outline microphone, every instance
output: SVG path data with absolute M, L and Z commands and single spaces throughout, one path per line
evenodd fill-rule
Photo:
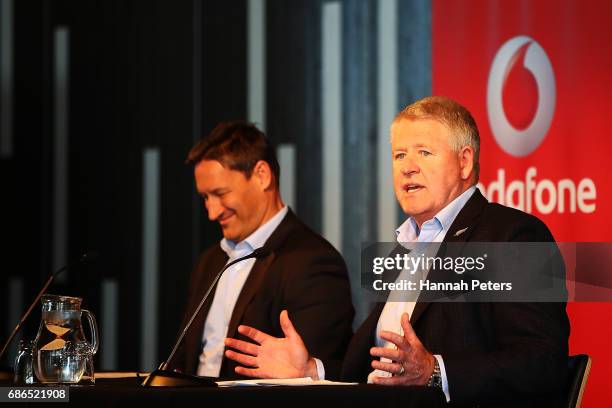
M 182 386 L 193 386 L 197 385 L 204 386 L 217 386 L 215 382 L 207 378 L 176 372 L 168 369 L 168 367 L 189 329 L 205 303 L 213 289 L 224 272 L 230 267 L 235 264 L 251 258 L 261 258 L 267 256 L 271 251 L 265 247 L 259 247 L 247 255 L 234 260 L 226 264 L 217 274 L 209 287 L 175 343 L 171 352 L 168 358 L 160 364 L 158 368 L 149 374 L 142 384 L 142 386 L 149 387 Z
M 78 265 L 93 261 L 98 257 L 98 252 L 96 251 L 89 250 L 81 255 L 81 257 L 63 266 L 49 276 L 43 287 L 36 297 L 12 332 L 5 344 L 4 344 L 0 353 L 0 359 L 15 336 L 31 313 L 34 308 L 53 280 L 61 273 Z

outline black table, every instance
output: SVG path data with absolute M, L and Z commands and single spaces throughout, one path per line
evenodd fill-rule
M 271 386 L 249 387 L 194 387 L 148 388 L 141 387 L 134 379 L 123 380 L 97 380 L 96 385 L 70 386 L 70 403 L 48 403 L 43 405 L 64 406 L 74 406 L 90 408 L 99 407 L 120 407 L 125 406 L 142 408 L 151 407 L 243 407 L 247 408 L 281 406 L 285 407 L 306 406 L 317 408 L 330 406 L 339 407 L 366 407 L 370 408 L 389 407 L 446 407 L 444 394 L 439 390 L 423 386 L 395 387 L 362 384 L 349 386 Z M 28 406 L 40 406 L 40 403 L 24 403 L 14 404 L 21 407 Z M 10 385 L 5 383 L 0 385 L 5 386 Z

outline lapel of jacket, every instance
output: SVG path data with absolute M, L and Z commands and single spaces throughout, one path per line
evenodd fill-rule
M 366 319 L 360 326 L 352 338 L 347 349 L 345 357 L 342 362 L 341 379 L 345 381 L 363 381 L 371 370 L 370 362 L 371 362 L 369 349 L 375 343 L 376 329 L 379 319 L 385 305 L 385 302 L 377 302 L 374 307 Z
M 445 243 L 452 243 L 467 242 L 477 222 L 477 219 L 488 202 L 478 188 L 476 190 L 458 214 L 449 229 L 436 256 L 442 256 L 442 251 L 445 251 Z M 414 325 L 423 314 L 429 306 L 430 302 L 421 300 L 426 296 L 422 292 L 419 296 L 419 298 L 410 319 L 411 324 Z
M 276 252 L 280 248 L 296 225 L 299 221 L 292 211 L 289 208 L 285 217 L 266 242 L 265 247 L 269 249 L 270 253 L 265 257 L 256 260 L 243 287 L 233 310 L 228 328 L 227 337 L 235 337 L 237 332 L 237 328 L 241 321 L 248 306 L 253 298 L 258 292 L 265 279 L 270 267 L 277 256 Z
M 190 302 L 189 317 L 193 314 L 201 299 L 212 283 L 213 279 L 225 264 L 228 258 L 219 246 L 211 255 L 200 260 L 196 270 L 203 271 L 201 280 L 195 284 L 197 288 L 191 298 Z M 185 363 L 187 372 L 194 372 L 197 368 L 197 360 L 201 352 L 200 347 L 205 321 L 214 297 L 216 286 L 211 289 L 210 294 L 194 321 L 185 339 L 185 343 L 188 359 Z
M 398 277 L 401 271 L 395 268 L 384 271 L 381 277 L 385 282 L 394 282 Z M 402 244 L 398 243 L 394 248 L 387 256 L 389 258 L 394 258 L 398 255 L 402 256 L 406 254 L 410 254 L 411 249 L 405 248 Z
M 264 258 L 256 260 L 242 289 L 234 307 L 228 328 L 227 337 L 236 337 L 237 328 L 249 304 L 260 288 L 268 271 L 269 268 L 276 256 L 273 251 Z

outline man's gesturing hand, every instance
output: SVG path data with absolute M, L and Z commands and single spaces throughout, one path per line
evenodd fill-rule
M 372 367 L 395 375 L 391 377 L 380 377 L 376 376 L 372 380 L 374 384 L 391 385 L 426 385 L 433 372 L 435 363 L 435 357 L 426 350 L 416 335 L 409 321 L 408 314 L 404 313 L 401 318 L 401 323 L 404 333 L 404 337 L 395 333 L 384 331 L 380 332 L 380 337 L 396 345 L 397 349 L 392 349 L 380 347 L 374 347 L 370 349 L 370 354 L 375 357 L 385 357 L 393 361 L 389 363 L 376 360 L 372 361 Z
M 290 378 L 311 377 L 318 380 L 316 365 L 314 359 L 310 357 L 301 337 L 289 319 L 287 311 L 283 310 L 280 315 L 280 324 L 285 337 L 281 338 L 274 337 L 248 326 L 239 326 L 238 331 L 243 335 L 257 343 L 257 344 L 231 338 L 225 338 L 225 345 L 239 351 L 226 350 L 225 356 L 247 367 L 239 366 L 235 368 L 236 373 L 249 377 L 262 378 Z

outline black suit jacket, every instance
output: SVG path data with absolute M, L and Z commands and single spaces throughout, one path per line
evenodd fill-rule
M 256 261 L 245 283 L 234 308 L 229 325 L 227 337 L 249 340 L 237 332 L 238 325 L 248 325 L 276 337 L 284 337 L 279 321 L 280 312 L 286 308 L 290 318 L 311 354 L 321 359 L 332 376 L 339 376 L 340 366 L 336 361 L 341 360 L 352 335 L 352 323 L 354 312 L 351 300 L 349 279 L 343 258 L 327 241 L 306 226 L 290 210 L 266 242 L 265 247 L 271 251 L 268 255 Z M 227 256 L 218 244 L 206 250 L 201 256 L 191 276 L 186 314 L 186 319 L 192 314 L 217 273 L 227 262 Z M 192 375 L 196 373 L 201 349 L 201 341 L 205 320 L 213 300 L 213 291 L 187 335 L 175 363 L 170 365 Z M 234 370 L 236 363 L 224 357 L 219 377 L 230 379 L 239 377 Z
M 420 296 L 411 317 L 411 323 L 417 335 L 429 352 L 442 355 L 448 380 L 452 405 L 489 405 L 528 406 L 532 403 L 539 406 L 551 406 L 546 401 L 551 401 L 558 396 L 565 383 L 567 367 L 569 324 L 564 303 L 456 303 L 422 302 Z M 477 190 L 454 220 L 443 242 L 554 242 L 552 235 L 540 220 L 523 212 L 489 202 Z M 374 344 L 376 325 L 385 304 L 379 303 L 354 335 L 345 357 L 342 373 L 344 380 L 365 382 L 368 374 L 372 371 L 369 350 Z M 454 235 L 463 228 L 468 228 L 457 236 Z

